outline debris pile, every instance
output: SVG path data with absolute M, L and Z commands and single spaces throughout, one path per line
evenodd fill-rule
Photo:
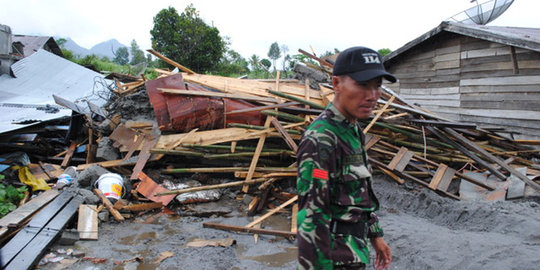
M 30 185 L 35 196 L 31 200 L 23 199 L 20 207 L 0 220 L 0 237 L 3 266 L 26 263 L 29 267 L 36 264 L 49 246 L 69 226 L 69 222 L 78 212 L 76 225 L 79 239 L 99 239 L 99 221 L 108 222 L 110 215 L 117 223 L 156 210 L 186 215 L 197 215 L 188 204 L 218 200 L 226 192 L 231 192 L 240 201 L 247 202 L 247 215 L 263 214 L 244 227 L 205 222 L 205 227 L 231 231 L 274 235 L 292 238 L 296 232 L 296 172 L 295 153 L 303 131 L 333 99 L 333 89 L 321 79 L 321 74 L 329 75 L 332 65 L 330 60 L 320 59 L 303 52 L 320 63 L 316 79 L 312 80 L 303 75 L 304 81 L 261 81 L 197 74 L 154 51 L 150 52 L 179 69 L 183 73 L 159 70 L 160 75 L 156 80 L 136 79 L 115 82 L 108 105 L 92 114 L 74 113 L 69 122 L 49 123 L 2 136 L 5 152 L 10 154 L 3 156 L 5 183 Z M 373 167 L 401 184 L 409 182 L 455 200 L 504 200 L 538 195 L 540 168 L 537 161 L 540 156 L 538 150 L 470 124 L 458 123 L 445 119 L 407 102 L 386 86 L 383 92 L 374 116 L 364 121 L 365 144 Z M 271 215 L 285 210 L 291 217 L 291 231 L 269 230 L 256 226 Z M 54 234 L 47 233 L 44 228 L 56 230 Z M 46 259 L 54 261 L 55 254 Z

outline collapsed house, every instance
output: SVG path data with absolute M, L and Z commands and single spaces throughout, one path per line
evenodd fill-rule
M 77 216 L 78 239 L 97 239 L 99 235 L 99 215 L 111 215 L 116 222 L 122 222 L 139 214 L 219 199 L 223 188 L 233 188 L 237 196 L 249 198 L 246 215 L 265 214 L 242 227 L 206 222 L 204 227 L 237 232 L 277 235 L 288 238 L 295 237 L 295 228 L 286 231 L 257 228 L 258 224 L 271 215 L 284 210 L 291 216 L 291 224 L 295 224 L 297 198 L 294 187 L 296 175 L 295 152 L 303 131 L 332 100 L 334 90 L 319 77 L 316 90 L 311 79 L 303 81 L 282 81 L 278 78 L 272 82 L 198 74 L 154 51 L 150 52 L 182 71 L 156 70 L 160 75 L 155 80 L 137 79 L 104 84 L 108 99 L 102 107 L 85 99 L 82 107 L 72 102 L 83 96 L 73 89 L 89 90 L 96 77 L 77 78 L 86 85 L 70 85 L 65 92 L 47 96 L 48 102 L 55 101 L 62 110 L 76 113 L 61 123 L 70 127 L 57 131 L 62 142 L 46 151 L 24 151 L 29 162 L 22 162 L 35 180 L 41 179 L 46 186 L 42 191 L 34 190 L 34 198 L 0 220 L 0 238 L 4 246 L 0 249 L 4 266 L 23 265 L 29 268 L 36 264 L 45 250 Z M 539 195 L 538 151 L 512 139 L 476 125 L 444 118 L 414 104 L 397 92 L 407 85 L 406 75 L 398 86 L 385 87 L 374 116 L 364 121 L 364 131 L 371 164 L 392 181 L 417 185 L 454 200 L 507 200 Z M 8 152 L 25 149 L 47 140 L 47 118 L 32 122 L 32 129 L 17 129 L 3 134 Z M 59 61 L 43 49 L 11 66 L 15 74 L 44 62 L 50 66 Z M 55 78 L 71 79 L 76 74 L 74 66 L 66 69 L 53 69 L 40 84 L 62 85 Z M 319 65 L 317 74 L 330 74 L 333 62 L 310 55 Z M 72 181 L 60 190 L 56 183 L 70 169 Z M 105 175 L 111 184 L 104 190 L 98 185 Z M 12 165 L 15 157 L 8 155 L 2 163 Z M 208 180 L 214 174 L 227 177 Z M 55 233 L 50 233 L 43 228 L 54 228 Z

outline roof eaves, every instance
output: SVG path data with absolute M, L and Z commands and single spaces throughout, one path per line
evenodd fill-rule
M 518 35 L 514 35 L 507 33 L 490 29 L 486 27 L 478 26 L 470 26 L 465 24 L 461 24 L 450 22 L 446 22 L 443 30 L 454 33 L 498 43 L 521 48 L 532 50 L 540 52 L 540 43 L 531 39 Z
M 385 63 L 404 52 L 409 50 L 443 31 L 446 22 L 442 22 L 440 25 L 434 28 L 426 33 L 415 39 L 405 44 L 405 45 L 390 53 L 383 58 Z

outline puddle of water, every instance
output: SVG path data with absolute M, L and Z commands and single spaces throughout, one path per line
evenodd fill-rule
M 237 245 L 236 251 L 237 249 L 238 258 L 243 260 L 247 259 L 248 260 L 253 260 L 270 267 L 281 267 L 290 262 L 297 259 L 297 247 L 288 247 L 282 252 L 264 255 L 252 256 L 242 256 L 247 249 L 242 245 Z
M 125 237 L 119 239 L 118 243 L 125 245 L 130 245 L 138 243 L 140 240 L 149 239 L 156 239 L 156 232 L 145 232 L 133 235 L 132 235 Z

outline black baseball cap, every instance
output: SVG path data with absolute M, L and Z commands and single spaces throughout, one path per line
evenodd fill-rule
M 365 82 L 377 77 L 382 77 L 392 83 L 397 81 L 396 77 L 386 71 L 383 64 L 382 57 L 379 53 L 369 48 L 357 46 L 349 48 L 341 52 L 336 59 L 333 69 L 333 75 L 347 75 L 356 81 L 361 82 Z

